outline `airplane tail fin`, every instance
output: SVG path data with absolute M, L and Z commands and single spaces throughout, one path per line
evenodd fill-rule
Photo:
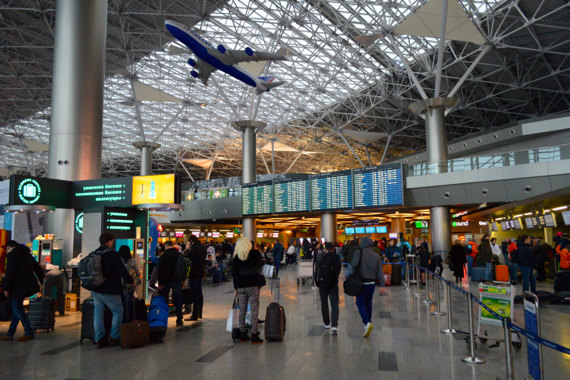
M 268 91 L 273 88 L 277 87 L 285 83 L 284 81 L 274 81 L 275 77 L 273 76 L 261 76 L 259 77 L 258 77 L 261 81 L 263 85 L 268 90 L 262 90 L 258 88 L 256 91 L 258 95 L 262 94 L 263 92 Z

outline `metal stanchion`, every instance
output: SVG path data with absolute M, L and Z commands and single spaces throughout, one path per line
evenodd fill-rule
M 471 298 L 471 294 L 467 294 L 468 311 L 469 327 L 470 351 L 470 356 L 464 357 L 461 358 L 462 362 L 470 364 L 479 364 L 487 362 L 485 358 L 479 358 L 475 356 L 475 336 L 474 332 L 473 309 L 473 302 Z
M 452 327 L 452 318 L 451 297 L 451 287 L 448 283 L 447 286 L 447 291 L 446 289 L 447 297 L 447 309 L 448 309 L 447 313 L 448 317 L 448 328 L 446 329 L 442 329 L 441 332 L 445 334 L 451 335 L 456 334 L 456 329 L 455 331 Z
M 412 279 L 409 278 L 409 265 L 408 267 L 408 277 L 409 285 L 415 284 L 417 281 L 417 276 L 415 280 L 413 277 L 415 275 L 415 267 L 412 268 L 413 271 L 414 269 L 414 272 L 412 272 Z M 407 255 L 406 258 L 407 258 L 407 262 L 409 263 L 413 262 L 415 265 L 415 255 Z
M 510 322 L 510 318 L 504 318 L 502 322 L 503 322 L 504 333 L 505 345 L 505 360 L 506 364 L 507 380 L 515 380 L 514 369 L 514 361 L 512 347 L 512 341 L 511 332 L 509 326 Z
M 422 295 L 422 293 L 420 291 L 420 281 L 418 275 L 418 268 L 415 262 L 417 261 L 414 258 L 414 271 L 416 279 L 416 291 L 414 295 L 417 297 L 421 297 Z
M 437 305 L 437 310 L 430 313 L 433 315 L 440 316 L 447 314 L 446 313 L 441 311 L 441 307 L 440 290 L 440 284 L 441 280 L 438 279 L 436 283 L 437 285 L 436 289 Z
M 404 285 L 408 290 L 410 286 L 409 271 L 408 263 L 408 259 L 406 256 L 405 258 L 404 266 L 405 270 L 405 280 Z
M 434 302 L 430 300 L 429 295 L 430 297 L 429 284 L 429 274 L 426 269 L 425 271 L 426 285 L 425 300 L 424 300 L 421 302 L 429 306 L 430 305 L 434 303 Z

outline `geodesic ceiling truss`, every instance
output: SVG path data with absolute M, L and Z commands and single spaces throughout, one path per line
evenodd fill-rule
M 137 175 L 139 168 L 138 152 L 130 143 L 143 139 L 163 144 L 153 155 L 154 173 L 177 172 L 191 180 L 241 174 L 241 135 L 231 127 L 230 121 L 254 118 L 269 124 L 258 136 L 258 173 L 318 172 L 370 165 L 421 149 L 426 145 L 424 121 L 409 111 L 408 105 L 422 97 L 409 75 L 412 71 L 428 96 L 433 96 L 436 75 L 438 38 L 396 34 L 394 30 L 425 4 L 426 0 L 310 0 L 128 1 L 110 0 L 109 7 L 104 116 L 103 176 Z M 531 117 L 566 112 L 570 107 L 570 4 L 563 0 L 460 0 L 459 5 L 484 39 L 484 45 L 446 39 L 442 69 L 441 96 L 447 96 L 475 60 L 479 61 L 455 95 L 462 101 L 447 117 L 449 140 Z M 55 1 L 14 0 L 0 5 L 0 132 L 1 137 L 0 176 L 14 171 L 45 175 L 49 129 L 55 14 Z M 286 51 L 290 59 L 271 63 L 262 70 L 287 83 L 259 97 L 254 95 L 248 86 L 218 71 L 211 75 L 208 87 L 191 77 L 187 60 L 193 56 L 180 48 L 163 26 L 167 18 L 189 25 L 214 45 L 223 44 L 230 49 L 251 48 L 262 51 Z M 292 149 L 261 149 L 273 140 Z

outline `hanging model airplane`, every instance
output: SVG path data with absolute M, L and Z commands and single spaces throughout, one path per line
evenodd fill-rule
M 203 39 L 203 38 L 186 26 L 171 20 L 166 20 L 165 25 L 169 32 L 178 40 L 188 47 L 196 56 L 196 60 L 192 59 L 188 60 L 189 65 L 193 67 L 191 74 L 194 78 L 199 78 L 205 86 L 210 76 L 215 70 L 220 70 L 241 81 L 255 88 L 258 95 L 263 93 L 284 83 L 283 81 L 274 81 L 274 76 L 264 76 L 256 77 L 238 64 L 241 62 L 284 60 L 287 58 L 283 55 L 265 52 L 255 52 L 249 47 L 243 50 L 228 50 L 221 44 L 216 48 Z

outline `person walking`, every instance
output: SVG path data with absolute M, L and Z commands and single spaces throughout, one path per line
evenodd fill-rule
M 355 272 L 355 267 L 360 273 L 363 283 L 363 289 L 361 294 L 356 297 L 356 304 L 364 326 L 364 337 L 369 337 L 373 328 L 372 321 L 372 303 L 376 282 L 379 281 L 382 288 L 385 283 L 382 268 L 382 260 L 380 256 L 371 249 L 372 245 L 372 240 L 366 237 L 362 237 L 360 244 L 361 249 L 356 251 L 352 259 L 349 276 Z
M 172 290 L 172 299 L 176 309 L 176 313 L 177 317 L 176 322 L 176 326 L 179 327 L 183 326 L 182 293 L 181 281 L 176 281 L 176 268 L 181 254 L 171 241 L 165 241 L 165 252 L 159 257 L 158 264 L 158 283 L 159 295 L 163 296 L 165 300 L 169 301 L 169 294 Z
M 464 275 L 464 266 L 467 261 L 466 257 L 465 250 L 460 240 L 456 240 L 454 245 L 452 247 L 450 253 L 451 258 L 451 262 L 453 266 L 453 272 L 456 279 L 456 283 L 462 282 Z
M 280 265 L 283 258 L 284 249 L 282 244 L 278 241 L 280 240 L 275 240 L 275 242 L 271 252 L 274 259 L 276 277 L 277 275 L 278 277 Z
M 235 292 L 237 297 L 239 310 L 240 341 L 245 342 L 250 340 L 250 338 L 247 333 L 245 317 L 248 304 L 250 305 L 252 334 L 251 341 L 252 344 L 259 344 L 264 342 L 259 336 L 258 323 L 260 286 L 262 286 L 261 279 L 265 280 L 261 274 L 261 268 L 263 264 L 262 256 L 260 252 L 252 248 L 251 242 L 247 237 L 242 237 L 237 240 L 234 255 L 232 266 L 233 280 Z
M 326 242 L 324 250 L 317 255 L 316 262 L 316 284 L 319 289 L 321 304 L 321 312 L 325 329 L 331 329 L 331 335 L 336 336 L 338 332 L 339 304 L 339 293 L 338 280 L 341 268 L 340 259 L 332 242 Z M 329 316 L 329 298 L 331 306 L 331 312 Z
M 100 246 L 94 253 L 101 256 L 102 272 L 105 280 L 101 286 L 93 288 L 91 292 L 94 302 L 94 325 L 96 348 L 102 348 L 108 345 L 115 346 L 120 345 L 120 329 L 123 316 L 123 307 L 121 296 L 123 290 L 122 277 L 128 285 L 134 283 L 134 281 L 123 264 L 120 257 L 117 252 L 113 249 L 115 238 L 111 233 L 104 233 L 99 238 Z M 104 324 L 104 309 L 105 305 L 112 313 L 112 323 L 109 341 L 106 340 L 107 333 Z
M 24 342 L 34 338 L 34 332 L 23 306 L 24 299 L 33 295 L 40 291 L 40 283 L 43 283 L 44 277 L 44 272 L 38 263 L 31 254 L 30 250 L 27 246 L 19 244 L 15 240 L 11 240 L 6 243 L 6 272 L 2 287 L 5 296 L 10 299 L 12 310 L 12 318 L 7 334 L 0 339 L 5 340 L 13 340 L 19 322 L 23 323 L 24 335 L 16 340 Z
M 195 321 L 202 317 L 203 305 L 204 301 L 202 289 L 202 280 L 205 274 L 205 261 L 207 253 L 205 248 L 196 236 L 192 235 L 190 238 L 191 246 L 189 254 L 190 265 L 189 278 L 191 293 L 193 302 L 192 313 L 191 317 L 186 320 Z

